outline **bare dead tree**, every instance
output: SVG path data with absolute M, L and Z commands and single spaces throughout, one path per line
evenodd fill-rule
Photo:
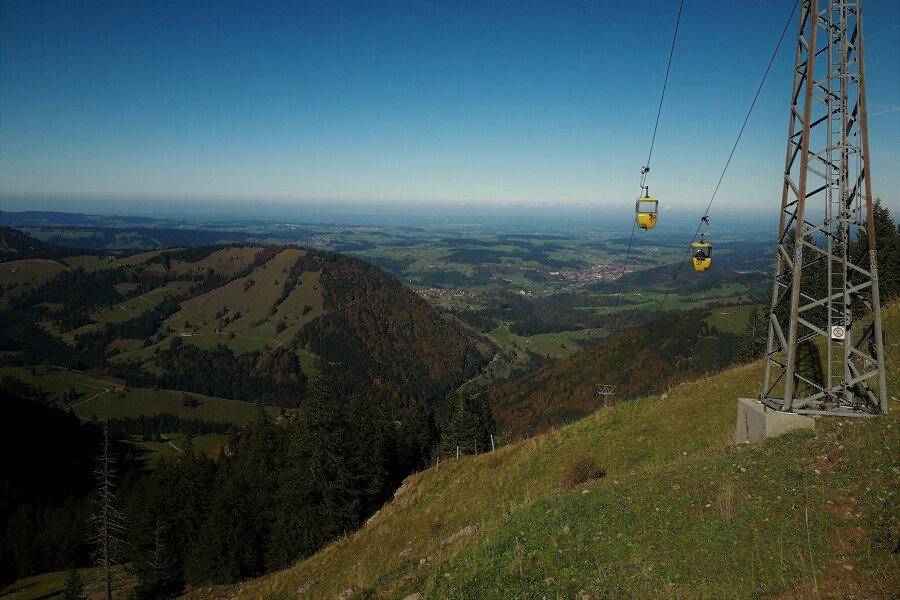
M 102 454 L 98 459 L 94 472 L 96 483 L 93 502 L 95 506 L 91 519 L 94 531 L 92 540 L 95 547 L 93 554 L 95 565 L 102 568 L 105 582 L 104 588 L 106 600 L 112 600 L 112 565 L 121 565 L 125 556 L 126 521 L 123 513 L 113 504 L 117 480 L 115 470 L 115 458 L 112 452 L 107 429 L 104 429 L 104 440 Z

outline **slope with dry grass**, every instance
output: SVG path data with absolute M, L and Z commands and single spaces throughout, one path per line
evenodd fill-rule
M 397 497 L 360 530 L 285 571 L 231 587 L 194 589 L 190 598 L 334 598 L 346 590 L 355 598 L 402 598 L 419 591 L 427 598 L 887 598 L 900 589 L 900 570 L 898 506 L 900 402 L 892 398 L 890 415 L 869 419 L 818 418 L 816 431 L 800 431 L 753 446 L 733 445 L 737 397 L 757 395 L 762 365 L 752 364 L 674 388 L 662 397 L 651 397 L 608 408 L 570 426 L 481 456 L 446 462 L 408 478 Z M 566 478 L 574 462 L 590 456 L 607 474 L 568 488 Z M 897 394 L 899 341 L 890 336 L 888 348 L 889 393 Z M 884 309 L 885 330 L 900 331 L 900 303 Z

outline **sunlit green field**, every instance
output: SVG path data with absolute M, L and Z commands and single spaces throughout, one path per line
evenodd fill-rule
M 125 381 L 99 378 L 85 374 L 51 367 L 38 366 L 33 375 L 29 367 L 0 367 L 0 376 L 11 375 L 20 380 L 39 387 L 48 393 L 48 400 L 63 408 L 71 409 L 80 417 L 87 419 L 123 418 L 164 413 L 170 413 L 186 419 L 198 419 L 243 424 L 254 421 L 257 416 L 256 407 L 251 403 L 196 394 L 191 394 L 200 404 L 192 408 L 182 406 L 180 401 L 182 392 L 173 390 L 156 390 L 128 387 Z M 67 404 L 63 402 L 62 396 L 73 388 L 79 397 Z M 275 407 L 268 407 L 269 413 L 276 417 L 279 410 Z M 116 387 L 126 387 L 126 392 L 115 393 Z
M 182 455 L 186 452 L 187 444 L 186 435 L 179 433 L 163 433 L 165 440 L 145 441 L 139 436 L 131 436 L 129 441 L 136 459 L 140 462 L 142 469 L 153 469 L 162 460 L 170 460 Z M 218 456 L 221 449 L 228 445 L 228 434 L 205 434 L 191 438 L 190 443 L 195 454 L 203 454 L 214 458 Z
M 746 305 L 731 306 L 714 309 L 712 315 L 705 320 L 711 326 L 716 326 L 718 330 L 740 335 L 746 325 L 750 311 L 753 306 L 757 306 L 758 310 L 766 310 L 766 306 L 759 304 L 744 304 Z
M 513 348 L 521 353 L 528 351 L 545 356 L 556 358 L 563 358 L 581 349 L 579 342 L 585 342 L 599 340 L 609 334 L 605 330 L 599 329 L 540 334 L 524 337 L 511 333 L 507 325 L 503 325 L 487 334 L 504 348 Z
M 73 268 L 81 268 L 88 272 L 94 272 L 116 267 L 116 260 L 111 256 L 97 256 L 85 255 L 64 258 L 63 262 Z
M 50 280 L 61 272 L 68 270 L 68 267 L 52 260 L 34 259 L 0 262 L 0 286 L 7 288 L 0 296 L 0 305 L 6 305 L 10 298 L 34 289 L 45 282 Z

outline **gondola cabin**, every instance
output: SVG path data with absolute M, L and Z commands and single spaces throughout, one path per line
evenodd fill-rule
M 712 256 L 712 244 L 701 241 L 699 242 L 691 243 L 691 250 L 692 262 L 694 270 L 698 272 L 705 272 L 710 268 Z
M 636 202 L 636 215 L 638 226 L 642 229 L 654 229 L 658 215 L 658 199 L 653 197 L 639 197 Z

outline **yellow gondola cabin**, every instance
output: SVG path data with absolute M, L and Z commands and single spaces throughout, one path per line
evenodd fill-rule
M 636 202 L 636 215 L 638 226 L 642 229 L 654 229 L 658 215 L 658 199 L 653 197 L 639 197 Z
M 698 272 L 705 272 L 710 268 L 712 256 L 712 244 L 704 242 L 701 237 L 701 242 L 695 242 L 691 244 L 691 248 L 692 262 L 694 270 Z

